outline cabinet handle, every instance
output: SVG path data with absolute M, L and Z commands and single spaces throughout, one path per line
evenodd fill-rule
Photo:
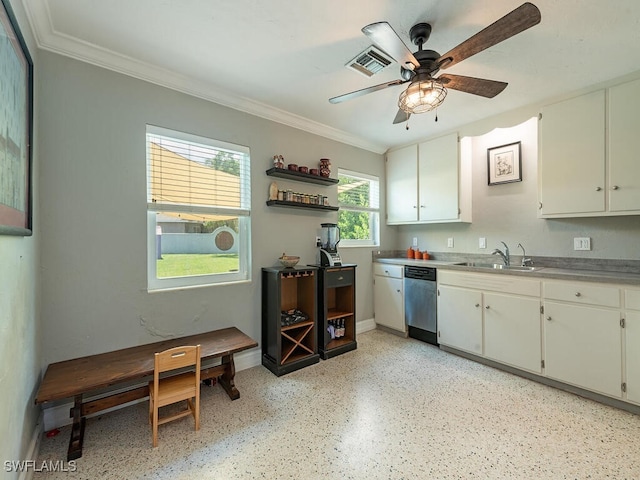
M 343 280 L 344 278 L 345 277 L 342 276 L 338 277 L 338 280 Z
M 387 274 L 389 274 L 389 271 L 387 270 L 383 271 Z
M 426 208 L 426 206 L 424 205 L 420 205 L 421 208 Z
M 488 304 L 486 307 L 485 305 L 485 309 L 488 309 L 486 310 L 490 309 L 490 307 Z
M 577 297 L 581 297 L 581 293 L 580 292 L 576 292 L 575 295 Z
M 475 305 L 476 309 L 477 308 L 481 305 L 477 303 Z
M 552 317 L 548 316 L 546 318 L 547 321 L 551 321 L 552 319 Z
M 601 191 L 602 189 L 603 188 L 598 186 L 595 190 L 597 191 Z
M 613 187 L 612 185 L 612 190 L 618 190 L 619 188 L 619 186 L 615 185 Z
M 542 209 L 542 205 L 543 207 L 542 202 L 539 202 L 539 207 L 537 208 Z
M 401 293 L 401 290 L 399 289 L 397 289 L 397 293 Z
M 412 207 L 415 209 L 418 207 L 415 205 Z

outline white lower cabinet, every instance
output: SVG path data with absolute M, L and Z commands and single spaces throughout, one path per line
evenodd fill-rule
M 512 366 L 537 373 L 542 372 L 541 357 L 540 299 L 492 293 L 484 293 L 484 352 L 486 357 Z
M 620 398 L 622 394 L 622 361 L 620 311 L 579 305 L 563 304 L 549 301 L 544 304 L 545 369 L 548 377 L 607 395 Z
M 441 284 L 438 288 L 438 342 L 441 344 L 480 355 L 483 353 L 482 346 L 482 294 L 478 291 Z
M 625 350 L 626 382 L 627 400 L 640 404 L 640 290 L 635 290 L 627 289 L 625 292 Z
M 376 324 L 384 326 L 405 333 L 406 329 L 404 317 L 403 266 L 379 264 L 374 264 L 374 314 Z

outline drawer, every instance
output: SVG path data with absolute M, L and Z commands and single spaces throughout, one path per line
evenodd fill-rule
M 493 291 L 502 293 L 538 297 L 540 297 L 541 289 L 541 282 L 536 279 L 527 279 L 505 274 L 486 274 L 471 272 L 457 272 L 446 270 L 438 270 L 438 285 L 449 285 L 486 291 Z
M 595 305 L 618 308 L 620 307 L 620 291 L 618 288 L 582 283 L 558 282 L 544 282 L 544 300 L 550 299 L 575 303 Z
M 374 263 L 374 275 L 386 276 L 396 278 L 403 278 L 403 273 L 404 267 L 401 265 L 393 265 L 377 263 Z
M 640 310 L 640 290 L 634 290 L 626 289 L 625 292 L 625 308 L 635 310 Z
M 343 269 L 338 267 L 335 268 L 328 268 L 325 273 L 325 286 L 328 288 L 338 287 L 352 285 L 354 282 L 354 268 L 347 268 Z

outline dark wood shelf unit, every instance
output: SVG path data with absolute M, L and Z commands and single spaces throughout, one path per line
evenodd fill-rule
M 262 269 L 262 364 L 276 375 L 280 376 L 318 362 L 319 358 L 317 347 L 317 268 L 313 267 L 270 267 Z M 298 309 L 310 318 L 294 324 L 282 326 L 281 312 Z
M 336 184 L 340 181 L 334 178 L 326 177 L 284 169 L 272 167 L 266 171 L 266 175 L 297 181 L 322 185 L 331 185 Z
M 318 351 L 321 358 L 325 360 L 357 348 L 356 336 L 355 265 L 350 264 L 337 267 L 319 267 L 318 276 Z M 344 336 L 332 339 L 328 328 L 332 320 L 344 321 Z
M 268 206 L 290 207 L 295 208 L 300 208 L 317 210 L 334 211 L 338 211 L 340 207 L 334 206 L 321 205 L 313 204 L 309 204 L 298 202 L 294 202 L 278 200 L 269 200 L 266 202 Z

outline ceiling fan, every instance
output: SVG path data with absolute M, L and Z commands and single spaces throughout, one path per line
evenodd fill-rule
M 531 3 L 527 2 L 461 43 L 443 55 L 431 50 L 423 50 L 423 45 L 428 39 L 431 33 L 431 25 L 427 23 L 420 23 L 413 26 L 409 33 L 411 41 L 418 46 L 418 51 L 412 53 L 389 24 L 385 22 L 372 23 L 361 30 L 379 47 L 401 64 L 401 79 L 373 86 L 331 98 L 329 102 L 335 104 L 386 88 L 409 83 L 409 87 L 400 94 L 398 104 L 399 110 L 393 122 L 395 124 L 405 122 L 412 113 L 422 113 L 435 109 L 443 102 L 447 92 L 447 88 L 485 97 L 492 98 L 504 90 L 508 84 L 504 82 L 444 73 L 435 79 L 434 75 L 441 69 L 446 69 L 461 61 L 532 27 L 542 21 L 539 9 Z

